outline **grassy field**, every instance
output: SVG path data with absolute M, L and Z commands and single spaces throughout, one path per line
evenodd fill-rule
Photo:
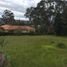
M 4 48 L 3 49 L 5 53 L 9 55 L 12 62 L 14 67 L 67 67 L 67 38 L 65 37 L 52 36 L 48 36 L 44 35 L 46 36 L 4 36 L 5 41 L 7 43 L 4 44 Z M 58 45 L 60 43 L 64 43 L 65 44 L 65 48 L 61 48 L 57 47 L 57 43 Z M 4 37 L 2 36 L 0 36 L 0 40 L 1 39 Z

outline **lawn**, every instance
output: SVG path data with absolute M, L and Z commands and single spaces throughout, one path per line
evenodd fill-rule
M 46 36 L 48 35 L 42 36 L 30 36 L 27 35 L 23 36 L 0 36 L 0 41 L 3 37 L 5 40 L 5 42 L 3 50 L 9 57 L 11 61 L 12 64 L 11 65 L 15 67 L 67 67 L 67 38 L 65 37 L 51 36 Z M 57 46 L 58 44 L 59 43 L 64 43 L 65 47 L 66 48 L 61 48 Z

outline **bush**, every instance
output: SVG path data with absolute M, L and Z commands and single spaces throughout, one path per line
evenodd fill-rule
M 65 48 L 66 47 L 64 43 L 58 43 L 57 46 L 59 48 Z

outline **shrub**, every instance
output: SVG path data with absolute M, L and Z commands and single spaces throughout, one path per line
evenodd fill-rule
M 57 46 L 59 48 L 65 48 L 66 47 L 64 43 L 58 43 Z

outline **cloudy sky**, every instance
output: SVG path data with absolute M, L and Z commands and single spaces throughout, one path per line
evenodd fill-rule
M 40 2 L 40 0 L 0 0 L 0 18 L 1 16 L 2 15 L 4 10 L 6 9 L 10 10 L 14 13 L 15 17 L 15 19 L 21 19 L 26 20 L 24 19 L 28 20 L 24 17 L 24 14 L 26 10 L 26 8 L 33 6 L 35 6 L 36 7 L 38 2 Z

